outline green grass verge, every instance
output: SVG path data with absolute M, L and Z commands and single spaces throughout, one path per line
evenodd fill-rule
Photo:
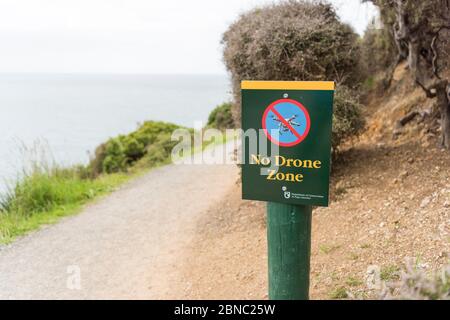
M 72 215 L 80 211 L 83 205 L 94 199 L 107 194 L 114 190 L 121 184 L 135 175 L 118 174 L 105 175 L 93 180 L 80 178 L 69 170 L 65 169 L 63 174 L 61 170 L 52 170 L 50 173 L 41 171 L 37 171 L 21 180 L 0 203 L 0 244 L 6 244 L 11 243 L 14 239 L 40 227 L 40 226 L 57 222 L 62 217 Z
M 71 168 L 55 168 L 49 169 L 45 166 L 40 167 L 36 166 L 33 171 L 15 184 L 4 197 L 0 197 L 0 244 L 7 244 L 13 242 L 17 237 L 22 236 L 44 225 L 56 223 L 60 218 L 79 213 L 84 205 L 99 197 L 109 194 L 126 181 L 141 175 L 152 169 L 172 163 L 168 152 L 163 158 L 156 162 L 138 162 L 132 167 L 128 168 L 127 172 L 104 174 L 92 178 L 88 171 L 87 167 L 79 166 Z M 197 148 L 192 148 L 192 154 L 201 152 L 204 150 L 227 142 L 226 137 Z

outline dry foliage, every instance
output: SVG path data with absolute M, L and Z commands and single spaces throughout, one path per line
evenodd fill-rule
M 359 133 L 364 128 L 365 122 L 362 113 L 362 107 L 354 93 L 345 86 L 339 86 L 336 91 L 334 105 L 332 135 L 332 145 L 334 152 L 342 141 L 351 136 Z
M 240 121 L 240 82 L 245 79 L 250 80 L 334 80 L 338 83 L 353 87 L 359 83 L 363 76 L 360 66 L 360 48 L 358 44 L 358 37 L 348 25 L 340 22 L 332 6 L 323 2 L 315 3 L 291 0 L 255 9 L 240 16 L 238 20 L 231 25 L 223 37 L 225 63 L 232 76 L 235 99 L 235 106 L 233 110 L 233 115 L 236 121 Z
M 408 263 L 400 275 L 400 280 L 397 282 L 388 283 L 381 295 L 382 299 L 390 300 L 394 299 L 411 300 L 450 300 L 450 265 L 446 266 L 439 272 L 428 275 L 422 270 L 415 267 L 413 263 Z

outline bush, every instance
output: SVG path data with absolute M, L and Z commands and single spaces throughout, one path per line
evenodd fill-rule
M 222 130 L 235 127 L 234 124 L 232 113 L 232 104 L 230 103 L 223 103 L 223 104 L 216 107 L 210 114 L 208 120 L 207 126 L 212 128 L 216 128 L 217 129 Z
M 142 158 L 145 153 L 145 146 L 142 142 L 138 141 L 135 137 L 131 136 L 126 136 L 121 139 L 121 141 L 124 147 L 123 151 L 126 157 L 128 164 L 130 164 L 136 161 L 141 158 Z
M 120 138 L 112 139 L 106 144 L 104 151 L 105 153 L 104 159 L 102 165 L 102 172 L 111 173 L 120 171 L 126 169 L 126 158 L 125 149 Z
M 115 138 L 110 139 L 105 143 L 101 145 L 96 149 L 95 156 L 91 161 L 90 166 L 92 172 L 92 176 L 97 176 L 102 173 L 111 173 L 125 171 L 139 161 L 145 157 L 154 159 L 149 163 L 159 163 L 165 161 L 170 153 L 166 149 L 174 144 L 170 140 L 172 132 L 180 127 L 174 124 L 152 121 L 147 121 L 135 131 L 127 135 L 121 135 Z M 165 150 L 159 150 L 161 148 Z
M 351 87 L 357 86 L 364 77 L 360 64 L 361 58 L 358 37 L 349 26 L 340 22 L 332 6 L 328 4 L 292 0 L 256 9 L 240 16 L 236 22 L 232 24 L 223 36 L 224 52 L 224 60 L 232 77 L 235 100 L 233 114 L 236 124 L 240 122 L 240 80 L 333 80 Z
M 148 121 L 141 125 L 138 130 L 130 134 L 130 135 L 134 137 L 141 143 L 146 147 L 151 144 L 155 142 L 160 134 L 172 134 L 173 131 L 180 128 L 180 126 L 171 123 L 154 121 Z
M 179 143 L 178 141 L 172 141 L 171 134 L 163 134 L 159 135 L 156 141 L 148 147 L 146 154 L 140 162 L 147 166 L 154 166 L 168 162 L 170 158 L 172 149 L 175 145 Z
M 350 136 L 358 134 L 363 129 L 365 122 L 362 113 L 362 107 L 355 96 L 355 95 L 351 90 L 344 86 L 338 86 L 335 93 L 333 118 L 332 139 L 332 145 L 334 152 L 341 142 Z

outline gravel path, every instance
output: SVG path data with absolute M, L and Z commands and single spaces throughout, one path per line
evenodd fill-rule
M 64 219 L 57 224 L 42 229 L 7 246 L 0 247 L 0 299 L 156 299 L 169 294 L 171 284 L 177 283 L 177 267 L 180 263 L 184 247 L 189 243 L 195 234 L 196 224 L 202 216 L 222 198 L 235 185 L 238 169 L 233 165 L 169 165 L 152 171 L 146 175 L 127 184 L 109 196 L 87 207 L 78 215 Z M 218 151 L 218 147 L 204 154 L 210 158 L 213 150 Z

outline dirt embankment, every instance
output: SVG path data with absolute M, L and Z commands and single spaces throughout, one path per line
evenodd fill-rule
M 392 90 L 382 98 L 372 98 L 367 110 L 367 129 L 361 137 L 348 143 L 342 150 L 338 161 L 334 163 L 331 191 L 332 201 L 329 208 L 319 208 L 314 211 L 312 250 L 311 295 L 312 299 L 345 298 L 348 294 L 363 298 L 375 298 L 377 293 L 367 285 L 366 279 L 373 268 L 379 270 L 382 280 L 390 281 L 396 278 L 398 268 L 402 266 L 407 258 L 412 258 L 417 266 L 426 270 L 436 270 L 449 261 L 450 241 L 450 152 L 438 149 L 439 129 L 433 116 L 432 101 L 428 99 L 407 80 L 403 65 L 397 69 Z M 180 297 L 218 299 L 266 299 L 267 285 L 265 207 L 263 203 L 240 200 L 240 187 L 237 183 L 229 192 L 226 198 L 214 205 L 198 224 L 196 237 L 185 254 L 179 275 L 181 282 L 188 283 Z M 397 122 L 414 109 L 420 114 L 401 128 Z

